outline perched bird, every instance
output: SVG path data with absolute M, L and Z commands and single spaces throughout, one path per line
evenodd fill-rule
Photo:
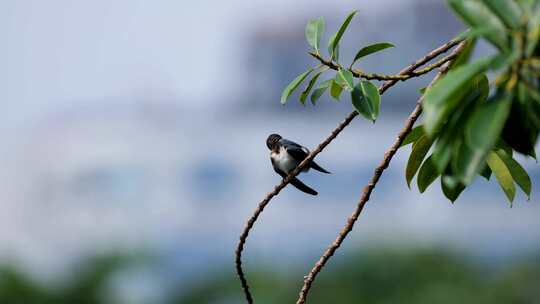
M 266 143 L 271 152 L 270 155 L 271 162 L 274 169 L 279 175 L 285 178 L 308 156 L 309 152 L 307 148 L 289 140 L 283 138 L 277 134 L 272 134 L 267 137 Z M 311 188 L 295 177 L 289 182 L 298 189 L 306 193 L 317 196 L 318 192 Z M 311 168 L 321 172 L 329 174 L 330 172 L 324 169 L 313 161 L 311 161 L 309 165 L 301 171 L 306 172 Z

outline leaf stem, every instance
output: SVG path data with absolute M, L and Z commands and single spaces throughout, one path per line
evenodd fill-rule
M 387 81 L 392 80 L 403 81 L 426 74 L 440 67 L 447 62 L 454 59 L 457 55 L 455 54 L 451 54 L 442 58 L 436 62 L 420 70 L 416 71 L 415 70 L 411 71 L 406 74 L 389 75 L 385 75 L 373 73 L 366 73 L 359 69 L 353 69 L 351 66 L 347 69 L 357 78 L 362 78 L 368 80 L 374 80 Z M 308 52 L 311 56 L 320 61 L 320 63 L 332 69 L 337 71 L 345 68 L 337 62 L 330 60 L 325 59 L 319 54 L 312 52 Z M 460 43 L 462 40 L 457 39 L 449 42 L 450 48 Z

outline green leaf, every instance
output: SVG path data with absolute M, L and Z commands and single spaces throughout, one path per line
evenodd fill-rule
M 410 188 L 410 184 L 425 157 L 429 150 L 433 142 L 430 138 L 426 136 L 421 136 L 413 145 L 413 147 L 407 163 L 406 170 L 406 179 L 408 187 Z
M 455 69 L 468 63 L 472 55 L 474 49 L 476 45 L 477 39 L 475 38 L 470 38 L 465 41 L 465 45 L 463 49 L 458 55 L 451 63 L 450 65 L 450 69 Z
M 431 136 L 439 129 L 449 116 L 459 105 L 462 98 L 469 90 L 472 84 L 471 80 L 479 74 L 485 71 L 493 60 L 490 57 L 471 64 L 465 65 L 451 71 L 445 76 L 434 84 L 424 95 L 423 107 L 425 115 L 425 121 L 424 125 L 427 133 Z
M 508 168 L 498 154 L 494 152 L 490 152 L 486 160 L 487 164 L 488 164 L 500 185 L 507 197 L 511 204 L 515 196 L 515 187 L 513 179 L 511 174 Z
M 296 77 L 293 81 L 291 81 L 283 91 L 281 97 L 281 104 L 285 104 L 288 98 L 294 91 L 304 80 L 313 70 L 313 68 L 310 68 L 310 69 Z
M 337 74 L 338 77 L 336 78 L 339 82 L 339 84 L 343 86 L 346 89 L 350 91 L 354 88 L 354 84 L 353 75 L 351 71 L 346 69 L 340 69 Z
M 505 124 L 510 112 L 511 99 L 510 96 L 504 95 L 506 96 L 494 96 L 491 101 L 489 101 L 483 104 L 473 113 L 471 118 L 465 126 L 465 135 L 466 143 L 471 149 L 487 151 L 491 149 L 497 141 Z
M 351 66 L 358 60 L 366 56 L 371 54 L 385 49 L 388 48 L 394 47 L 395 46 L 389 43 L 376 43 L 368 46 L 364 47 L 358 51 L 352 63 L 351 62 Z
M 320 75 L 327 70 L 327 68 L 323 68 L 323 69 L 316 73 L 311 79 L 306 87 L 303 91 L 300 96 L 300 100 L 302 104 L 305 104 L 305 101 L 310 92 L 311 91 Z
M 529 57 L 534 53 L 540 37 L 540 5 L 538 5 L 532 14 L 529 20 L 528 27 L 526 51 L 525 52 L 526 56 Z
M 525 107 L 517 100 L 513 100 L 511 107 L 509 116 L 502 132 L 502 137 L 506 143 L 516 151 L 525 155 L 534 156 L 534 150 L 540 131 L 540 129 L 534 126 L 534 122 L 530 120 L 533 113 L 532 109 Z M 533 100 L 529 99 L 527 103 L 529 105 L 533 104 Z
M 522 75 L 524 77 L 528 77 L 527 80 L 523 79 L 524 80 L 518 82 L 518 100 L 521 105 L 525 108 L 525 112 L 528 113 L 528 119 L 533 127 L 540 130 L 540 93 L 533 87 L 525 85 L 524 81 L 533 82 L 533 77 L 524 72 Z
M 418 139 L 424 135 L 425 135 L 425 132 L 422 125 L 421 125 L 414 127 L 411 131 L 405 138 L 402 143 L 400 147 L 406 146 L 407 145 L 418 140 Z
M 339 101 L 340 96 L 343 90 L 342 86 L 337 82 L 336 83 L 336 79 L 334 78 L 331 85 L 330 90 L 330 95 L 335 99 Z
M 359 114 L 361 114 L 368 119 L 375 122 L 379 114 L 380 110 L 380 95 L 378 90 L 376 86 L 372 83 L 368 81 L 363 80 L 358 83 L 354 88 L 351 93 L 351 97 L 353 106 Z
M 538 1 L 536 0 L 517 0 L 517 2 L 521 7 L 524 12 L 527 12 L 533 10 L 534 6 L 538 4 Z
M 331 59 L 337 58 L 337 56 L 335 56 L 337 46 L 338 46 L 341 39 L 344 33 L 352 19 L 357 12 L 356 10 L 349 13 L 349 14 L 335 35 L 333 35 L 329 42 L 329 46 L 328 47 Z
M 478 88 L 480 96 L 476 104 L 477 106 L 470 109 L 466 108 L 462 115 L 464 119 L 460 119 L 456 124 L 456 130 L 460 130 L 464 129 L 464 143 L 457 146 L 457 156 L 452 159 L 452 170 L 456 179 L 465 185 L 469 185 L 474 179 L 477 174 L 481 174 L 485 166 L 485 158 L 499 138 L 500 130 L 500 126 L 498 131 L 494 128 L 484 126 L 480 120 L 487 120 L 492 123 L 491 119 L 497 121 L 499 115 L 490 111 L 486 112 L 485 109 L 491 109 L 499 103 L 497 102 L 503 102 L 498 95 L 491 98 L 491 102 L 483 102 L 487 95 L 487 80 L 484 76 Z M 468 132 L 473 135 L 484 138 L 472 140 L 473 145 L 467 142 L 471 142 Z
M 434 182 L 439 175 L 440 175 L 432 160 L 432 155 L 425 160 L 420 169 L 418 175 L 417 182 L 419 190 L 422 193 L 427 189 L 430 184 Z
M 521 18 L 521 9 L 518 4 L 514 1 L 504 0 L 483 0 L 483 2 L 493 13 L 499 17 L 499 18 L 508 28 L 515 29 L 519 27 Z
M 482 169 L 484 170 L 481 170 L 480 175 L 486 179 L 487 180 L 489 180 L 491 176 L 492 172 L 490 168 L 488 167 L 490 166 L 486 166 Z
M 330 60 L 333 60 L 338 61 L 339 59 L 339 44 L 335 44 L 336 36 L 337 38 L 337 33 L 334 33 L 330 38 L 328 44 L 328 51 L 330 55 Z
M 452 160 L 452 170 L 454 173 L 454 177 L 460 182 L 465 185 L 470 185 L 478 173 L 482 170 L 485 165 L 485 159 L 486 155 L 489 151 L 480 150 L 476 150 L 472 149 L 465 144 L 461 144 L 457 149 L 457 155 Z
M 496 143 L 493 149 L 500 149 L 504 151 L 507 154 L 512 157 L 513 156 L 513 152 L 512 147 L 510 147 L 501 137 Z
M 495 71 L 502 70 L 506 70 L 510 68 L 513 63 L 515 63 L 515 61 L 519 59 L 519 48 L 517 48 L 510 52 L 500 53 L 500 54 L 496 56 L 490 66 L 490 69 Z
M 441 187 L 444 195 L 453 203 L 455 202 L 461 193 L 465 188 L 466 187 L 462 184 L 454 180 L 451 176 L 447 175 L 443 175 L 442 177 L 441 175 Z
M 466 23 L 473 28 L 486 28 L 493 29 L 483 34 L 483 37 L 486 39 L 499 49 L 504 50 L 508 49 L 507 31 L 504 25 L 498 17 L 492 13 L 486 5 L 480 1 L 476 0 L 449 0 L 449 3 L 452 8 L 463 20 Z
M 461 133 L 456 133 L 455 130 L 446 130 L 439 139 L 433 151 L 432 157 L 432 161 L 437 169 L 438 172 L 441 173 L 445 170 L 452 157 L 453 152 L 457 149 L 455 147 L 461 145 L 462 141 L 460 137 Z
M 321 83 L 319 85 L 313 92 L 311 96 L 311 101 L 313 105 L 316 105 L 317 100 L 318 100 L 331 85 L 333 81 L 333 79 L 329 79 L 325 81 L 324 81 Z
M 512 177 L 517 184 L 527 196 L 529 200 L 532 186 L 531 180 L 528 174 L 523 167 L 503 150 L 494 151 L 504 163 L 510 172 Z
M 325 26 L 325 22 L 323 17 L 319 17 L 319 18 L 311 20 L 308 22 L 305 29 L 305 33 L 306 39 L 308 43 L 316 52 L 317 53 L 319 53 L 320 43 L 321 38 L 324 31 Z
M 487 78 L 484 74 L 479 74 L 473 81 L 471 89 L 461 101 L 459 106 L 451 115 L 451 116 L 441 130 L 436 146 L 433 153 L 433 161 L 439 172 L 444 173 L 448 163 L 451 159 L 453 154 L 455 155 L 463 141 L 463 126 L 466 124 L 474 110 L 478 105 L 484 103 L 489 94 L 489 82 Z

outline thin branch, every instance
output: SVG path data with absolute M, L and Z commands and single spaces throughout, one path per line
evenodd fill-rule
M 369 200 L 372 192 L 384 171 L 389 165 L 393 157 L 401 145 L 404 139 L 410 132 L 417 119 L 422 111 L 422 96 L 418 101 L 414 109 L 407 119 L 403 128 L 398 135 L 395 141 L 388 151 L 385 152 L 383 160 L 375 170 L 371 179 L 364 189 L 359 202 L 357 206 L 347 221 L 347 222 L 335 240 L 326 250 L 311 270 L 308 275 L 304 277 L 304 284 L 299 294 L 299 297 L 296 303 L 301 304 L 305 303 L 307 295 L 314 280 L 317 275 L 339 247 L 352 229 L 354 225 L 361 213 L 364 207 Z M 432 86 L 448 69 L 449 65 L 447 63 L 439 72 L 431 82 L 428 87 Z M 465 44 L 461 43 L 452 53 L 455 58 L 463 49 Z
M 440 67 L 445 63 L 451 60 L 453 60 L 456 55 L 455 54 L 451 54 L 442 58 L 436 62 L 420 70 L 416 71 L 410 71 L 409 73 L 403 74 L 400 73 L 396 75 L 385 75 L 373 73 L 367 73 L 359 69 L 347 68 L 352 73 L 354 77 L 370 80 L 390 81 L 389 80 L 403 81 L 426 74 Z M 320 54 L 313 52 L 309 52 L 309 54 L 321 62 L 321 64 L 330 68 L 337 71 L 344 68 L 338 63 L 330 60 L 324 59 Z M 456 45 L 463 40 L 453 40 L 448 43 L 448 45 L 450 48 Z
M 302 161 L 294 171 L 289 174 L 287 178 L 283 179 L 280 184 L 276 186 L 272 192 L 268 193 L 264 199 L 259 204 L 245 226 L 236 249 L 236 269 L 244 291 L 247 302 L 251 304 L 253 301 L 245 275 L 242 269 L 242 262 L 241 258 L 245 243 L 249 233 L 259 216 L 271 199 L 277 195 L 303 168 L 308 165 L 311 160 L 325 148 L 358 114 L 356 111 L 350 113 L 332 132 L 330 136 L 327 138 L 312 151 L 304 161 Z
M 350 122 L 359 114 L 354 110 L 334 129 L 328 138 L 321 143 L 299 164 L 297 168 L 290 173 L 288 177 L 284 179 L 276 186 L 272 192 L 268 193 L 262 201 L 258 205 L 245 225 L 240 237 L 235 253 L 236 257 L 235 260 L 237 273 L 241 282 L 242 286 L 247 302 L 251 304 L 253 301 L 245 275 L 242 268 L 242 254 L 245 244 L 247 238 L 251 229 L 263 210 L 273 197 L 274 197 L 305 167 L 333 140 L 334 140 L 341 131 L 350 124 Z M 446 52 L 460 42 L 452 40 L 432 51 L 419 60 L 413 63 L 398 73 L 401 75 L 405 75 L 410 73 L 417 69 L 441 54 Z M 382 85 L 379 90 L 381 94 L 399 81 L 397 80 L 389 80 Z

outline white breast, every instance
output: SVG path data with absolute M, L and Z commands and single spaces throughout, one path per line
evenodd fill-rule
M 285 148 L 281 147 L 278 153 L 273 152 L 271 153 L 271 157 L 273 158 L 276 165 L 279 169 L 286 173 L 290 173 L 298 164 L 287 152 Z

